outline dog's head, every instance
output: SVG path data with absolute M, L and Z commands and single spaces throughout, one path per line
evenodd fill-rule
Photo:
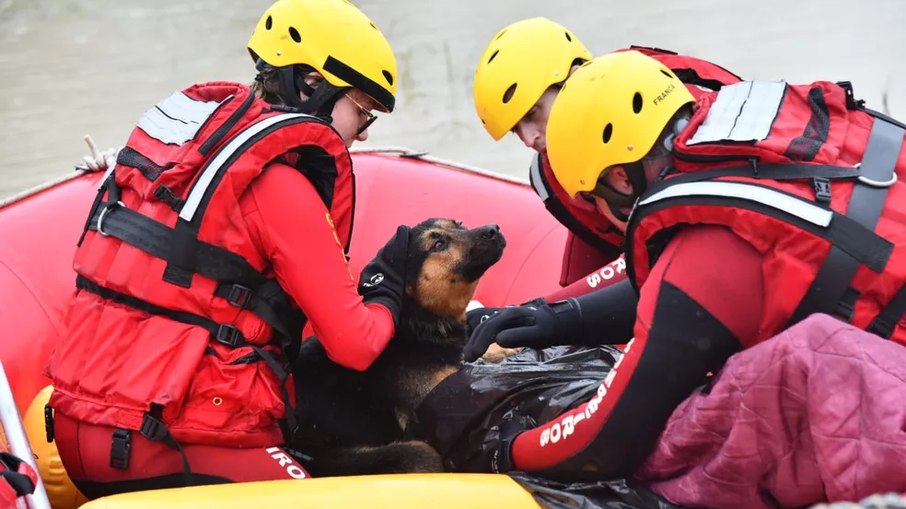
M 459 319 L 463 317 L 467 306 L 473 295 L 479 279 L 486 271 L 501 258 L 506 242 L 497 225 L 488 225 L 469 230 L 459 222 L 447 219 L 429 219 L 412 228 L 410 234 L 406 280 L 406 296 L 423 309 L 441 317 Z

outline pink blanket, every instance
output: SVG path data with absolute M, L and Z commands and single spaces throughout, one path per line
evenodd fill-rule
M 675 410 L 655 450 L 635 476 L 648 483 L 653 490 L 676 504 L 692 507 L 730 507 L 734 509 L 801 506 L 824 501 L 857 500 L 876 492 L 906 491 L 906 348 L 823 315 L 813 315 L 785 332 L 730 359 L 708 392 L 693 394 Z

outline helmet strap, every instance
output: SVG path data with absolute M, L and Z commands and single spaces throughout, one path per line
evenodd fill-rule
M 278 82 L 280 99 L 284 102 L 285 106 L 299 112 L 313 115 L 329 123 L 332 122 L 332 111 L 337 100 L 348 91 L 348 87 L 337 87 L 324 80 L 314 87 L 305 82 L 305 77 L 315 69 L 305 65 L 293 65 L 281 67 L 273 67 L 259 59 L 256 65 L 259 72 L 271 69 L 275 70 Z M 302 100 L 300 94 L 307 96 L 308 100 Z
M 628 221 L 628 214 L 621 210 L 627 208 L 631 209 L 634 205 L 636 201 L 647 189 L 647 184 L 642 163 L 640 161 L 634 163 L 623 165 L 630 183 L 633 189 L 632 193 L 627 194 L 617 191 L 607 184 L 603 178 L 603 174 L 598 180 L 595 187 L 591 192 L 597 196 L 605 200 L 609 207 L 615 218 L 621 221 Z

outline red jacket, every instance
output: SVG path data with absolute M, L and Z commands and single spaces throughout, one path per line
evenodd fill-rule
M 283 391 L 290 391 L 293 384 L 277 375 L 284 345 L 299 339 L 304 311 L 334 361 L 362 370 L 376 358 L 394 331 L 387 309 L 363 306 L 343 256 L 351 228 L 354 189 L 350 157 L 340 136 L 328 125 L 307 115 L 280 113 L 253 97 L 246 86 L 229 83 L 196 85 L 159 103 L 140 119 L 92 211 L 74 261 L 80 288 L 72 299 L 65 320 L 66 330 L 47 367 L 55 388 L 50 404 L 65 415 L 90 423 L 139 430 L 147 413 L 157 411 L 177 441 L 242 447 L 267 446 L 283 442 L 277 420 L 286 417 Z
M 594 209 L 593 205 L 578 198 L 570 198 L 557 181 L 546 157 L 540 154 L 533 160 L 529 175 L 531 184 L 549 212 L 562 224 L 570 230 L 571 238 L 567 245 L 560 285 L 569 286 L 548 297 L 548 301 L 581 295 L 623 279 L 606 277 L 612 271 L 604 265 L 615 260 L 622 252 L 623 234 Z M 739 77 L 717 65 L 694 57 L 679 55 L 671 51 L 654 48 L 633 46 L 627 49 L 639 51 L 658 60 L 675 72 L 696 99 L 708 92 L 719 90 L 722 86 L 739 82 Z M 592 251 L 596 251 L 594 261 L 582 262 L 592 256 Z M 589 262 L 592 267 L 586 271 Z
M 905 305 L 894 301 L 906 281 L 906 231 L 903 220 L 906 209 L 906 185 L 896 178 L 906 176 L 906 152 L 903 148 L 904 127 L 895 121 L 875 116 L 859 107 L 847 89 L 829 81 L 797 86 L 778 82 L 747 82 L 735 86 L 741 88 L 703 96 L 690 123 L 677 138 L 675 152 L 677 172 L 651 187 L 635 209 L 627 236 L 633 240 L 627 254 L 630 276 L 639 288 L 643 285 L 656 258 L 674 231 L 687 225 L 715 224 L 728 227 L 762 254 L 765 279 L 764 312 L 758 339 L 766 339 L 815 311 L 832 314 L 863 329 L 906 343 L 906 331 L 898 323 Z

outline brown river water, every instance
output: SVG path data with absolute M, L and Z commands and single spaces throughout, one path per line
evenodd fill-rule
M 565 0 L 558 2 L 538 0 L 358 0 L 358 4 L 386 34 L 397 54 L 401 77 L 397 112 L 376 122 L 365 146 L 404 146 L 527 180 L 529 153 L 513 135 L 493 143 L 473 112 L 471 86 L 472 74 L 481 51 L 498 29 L 521 18 L 542 15 L 567 25 L 597 55 L 632 43 L 666 48 L 712 60 L 746 78 L 807 82 L 820 79 L 853 81 L 856 93 L 872 107 L 906 119 L 906 0 L 764 0 L 753 2 L 710 0 L 649 1 Z M 0 0 L 0 199 L 69 172 L 86 150 L 81 136 L 89 132 L 102 147 L 121 145 L 141 112 L 171 92 L 199 81 L 222 80 L 251 81 L 254 70 L 245 48 L 249 34 L 269 1 L 179 0 Z

